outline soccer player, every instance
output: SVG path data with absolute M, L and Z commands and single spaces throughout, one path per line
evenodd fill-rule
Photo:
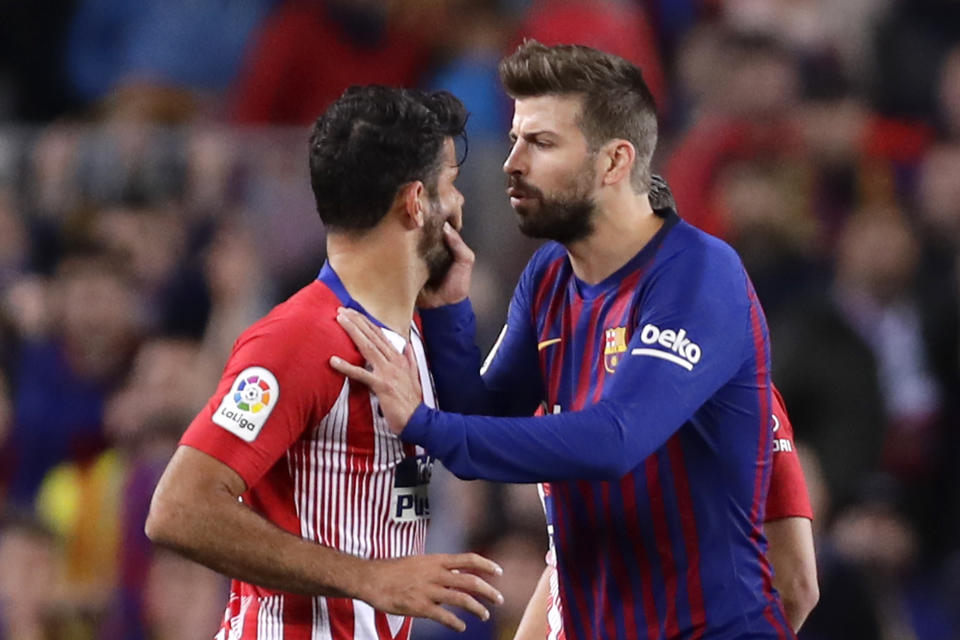
M 774 399 L 772 428 L 774 440 L 770 486 L 766 503 L 764 531 L 768 541 L 767 556 L 774 571 L 773 583 L 781 598 L 787 619 L 794 631 L 798 630 L 815 605 L 819 597 L 812 527 L 813 514 L 803 472 L 795 449 L 792 426 L 781 395 L 774 385 Z M 565 640 L 562 625 L 562 602 L 559 592 L 554 551 L 550 549 L 547 556 L 547 566 L 531 598 L 513 640 Z M 666 216 L 669 210 L 676 210 L 676 205 L 668 186 L 660 176 L 652 175 L 648 197 L 652 208 Z
M 501 64 L 501 78 L 515 101 L 511 151 L 505 162 L 509 195 L 524 234 L 550 239 L 531 259 L 516 288 L 506 326 L 479 375 L 465 268 L 455 269 L 434 296 L 425 296 L 422 317 L 444 406 L 461 413 L 440 412 L 418 403 L 405 384 L 411 368 L 356 314 L 344 309 L 338 317 L 366 358 L 370 371 L 333 357 L 331 366 L 375 390 L 389 425 L 407 441 L 425 446 L 457 475 L 509 482 L 544 482 L 545 506 L 556 558 L 565 632 L 568 638 L 794 638 L 773 586 L 762 526 L 772 456 L 772 402 L 765 317 L 740 260 L 728 245 L 682 222 L 675 213 L 655 214 L 647 198 L 657 128 L 653 101 L 637 67 L 619 58 L 582 46 L 547 47 L 529 41 Z M 451 229 L 446 237 L 460 265 L 469 265 L 473 257 Z M 528 417 L 541 401 L 549 415 L 534 417 Z
M 364 314 L 418 374 L 417 401 L 435 407 L 435 397 L 414 315 L 415 298 L 424 286 L 439 283 L 453 259 L 440 231 L 446 225 L 461 226 L 462 196 L 453 184 L 459 170 L 453 139 L 463 134 L 466 113 L 461 103 L 446 92 L 426 93 L 380 87 L 351 88 L 317 120 L 310 139 L 310 171 L 318 212 L 326 227 L 328 260 L 316 279 L 243 333 L 237 340 L 215 394 L 186 431 L 155 492 L 145 529 L 152 540 L 235 578 L 218 639 L 408 640 L 412 616 L 428 617 L 460 631 L 464 622 L 440 605 L 455 605 L 485 619 L 490 614 L 478 598 L 497 602 L 501 595 L 481 578 L 500 572 L 493 562 L 472 554 L 422 556 L 429 509 L 427 492 L 432 461 L 418 446 L 404 443 L 388 430 L 369 389 L 338 376 L 327 364 L 332 352 L 360 365 L 363 361 L 335 320 L 337 307 L 346 306 Z

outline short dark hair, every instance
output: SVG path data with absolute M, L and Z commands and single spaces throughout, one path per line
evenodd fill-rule
M 415 180 L 423 181 L 429 193 L 435 193 L 440 167 L 444 140 L 449 137 L 465 137 L 466 109 L 456 97 L 445 91 L 429 92 L 373 85 L 351 87 L 316 120 L 309 141 L 309 164 L 318 214 L 328 229 L 362 231 L 376 226 L 389 209 L 400 187 Z
M 499 69 L 501 81 L 509 95 L 515 99 L 548 95 L 579 95 L 583 97 L 583 110 L 578 124 L 593 151 L 611 139 L 619 138 L 629 140 L 636 149 L 637 157 L 631 180 L 634 190 L 646 192 L 649 187 L 651 162 L 657 139 L 657 123 L 655 102 L 639 68 L 621 57 L 581 45 L 560 45 L 549 47 L 529 38 L 512 54 L 501 61 Z

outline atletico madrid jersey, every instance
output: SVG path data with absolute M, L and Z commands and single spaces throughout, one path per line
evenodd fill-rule
M 576 278 L 563 246 L 549 242 L 534 255 L 518 283 L 505 328 L 480 377 L 469 302 L 423 313 L 424 325 L 443 405 L 460 414 L 418 407 L 401 437 L 424 446 L 457 475 L 509 482 L 545 482 L 547 520 L 556 554 L 565 633 L 571 640 L 793 638 L 772 583 L 762 528 L 773 450 L 768 338 L 764 316 L 740 259 L 729 246 L 683 222 L 672 211 L 646 247 L 607 279 L 591 285 Z M 487 417 L 491 415 L 529 416 L 541 401 L 549 414 L 541 417 Z
M 329 367 L 329 358 L 336 354 L 357 365 L 364 361 L 336 320 L 338 306 L 364 310 L 352 299 L 332 268 L 326 264 L 319 277 L 238 337 L 216 393 L 188 428 L 180 443 L 212 455 L 238 473 L 248 486 L 242 502 L 282 529 L 306 539 L 363 558 L 385 558 L 423 553 L 429 506 L 427 495 L 431 461 L 415 445 L 402 443 L 386 426 L 375 398 L 365 386 L 352 383 Z M 411 619 L 376 611 L 364 602 L 340 598 L 310 597 L 281 592 L 234 580 L 219 640 L 408 640 Z M 411 342 L 417 357 L 425 403 L 434 407 L 432 385 L 417 327 L 411 326 Z M 401 336 L 382 328 L 391 342 L 401 350 L 405 342 Z

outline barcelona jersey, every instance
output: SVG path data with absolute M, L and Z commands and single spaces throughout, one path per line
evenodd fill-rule
M 479 352 L 473 343 L 473 315 L 468 302 L 421 313 L 441 404 L 455 414 L 419 407 L 401 437 L 424 446 L 458 476 L 508 482 L 543 482 L 548 523 L 556 556 L 564 631 L 570 639 L 793 638 L 772 583 L 762 528 L 774 442 L 768 339 L 764 316 L 740 259 L 727 244 L 688 225 L 671 212 L 650 242 L 620 269 L 598 284 L 578 280 L 563 246 L 549 242 L 534 255 L 521 277 L 510 306 L 507 324 L 480 374 Z M 541 405 L 547 415 L 529 417 Z

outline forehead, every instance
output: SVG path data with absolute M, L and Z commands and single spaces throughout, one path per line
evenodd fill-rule
M 577 121 L 580 115 L 582 107 L 582 97 L 577 95 L 544 95 L 546 96 L 526 97 L 515 100 L 514 116 L 512 125 L 515 133 L 519 134 L 524 132 L 548 130 L 558 132 L 578 127 Z

